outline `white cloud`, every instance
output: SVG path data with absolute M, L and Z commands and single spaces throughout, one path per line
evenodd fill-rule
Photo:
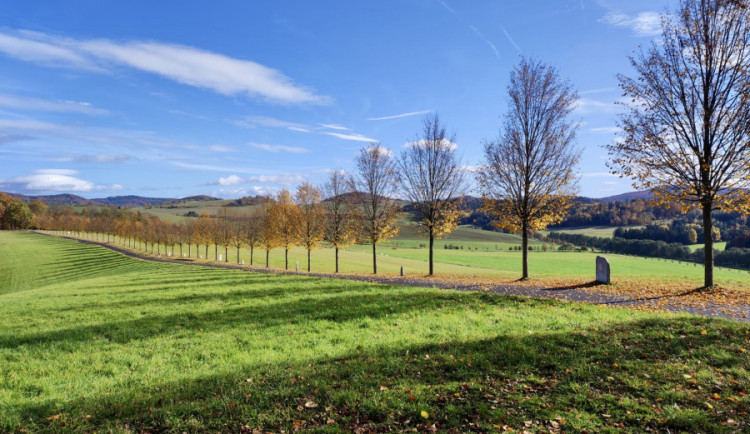
M 410 141 L 403 144 L 404 148 L 417 147 L 424 147 L 427 141 L 424 140 L 420 140 L 416 141 Z M 457 144 L 446 139 L 442 139 L 442 144 L 448 146 L 451 151 L 455 151 L 458 147 Z
M 0 106 L 24 110 L 33 110 L 59 112 L 75 112 L 93 115 L 102 115 L 110 113 L 107 110 L 94 107 L 89 103 L 73 101 L 51 101 L 42 99 L 21 97 L 4 94 L 0 94 Z
M 355 141 L 362 142 L 368 142 L 370 143 L 379 141 L 378 140 L 372 139 L 356 133 L 346 134 L 331 132 L 323 132 L 320 134 L 325 134 L 345 140 Z
M 61 161 L 69 161 L 87 163 L 118 163 L 126 161 L 131 159 L 132 157 L 128 155 L 110 155 L 99 154 L 95 155 L 83 155 L 75 157 L 65 157 L 58 160 Z
M 236 152 L 236 149 L 235 149 L 231 147 L 220 145 L 211 145 L 210 147 L 209 145 L 209 150 L 214 152 L 227 153 Z
M 236 175 L 231 175 L 225 178 L 219 178 L 218 183 L 220 185 L 228 186 L 231 185 L 235 185 L 243 183 L 244 181 L 242 178 Z
M 237 59 L 193 47 L 155 42 L 117 42 L 105 39 L 91 40 L 77 40 L 57 37 L 35 32 L 20 32 L 14 35 L 0 33 L 0 52 L 22 60 L 50 65 L 101 71 L 111 69 L 112 65 L 125 66 L 155 74 L 186 85 L 208 89 L 224 95 L 242 95 L 282 104 L 327 104 L 331 101 L 329 97 L 319 95 L 312 89 L 298 85 L 279 71 L 249 60 Z
M 238 121 L 233 122 L 239 126 L 253 128 L 259 127 L 280 128 L 301 132 L 310 132 L 310 129 L 306 125 L 282 120 L 271 117 L 263 116 L 248 116 Z
M 600 21 L 618 27 L 631 29 L 636 36 L 642 37 L 655 36 L 661 34 L 661 16 L 658 12 L 649 11 L 640 13 L 634 17 L 621 13 L 615 13 L 611 12 L 606 14 Z
M 280 152 L 295 153 L 306 153 L 310 151 L 305 148 L 299 147 L 279 145 L 273 145 L 258 143 L 249 143 L 249 145 L 255 148 L 274 153 Z
M 347 131 L 351 129 L 340 125 L 334 124 L 319 124 L 321 127 L 329 129 L 344 131 Z
M 393 152 L 389 149 L 383 146 L 380 146 L 374 145 L 367 148 L 368 152 L 372 152 L 376 147 L 378 150 L 380 155 L 384 157 L 391 157 L 393 156 Z
M 215 185 L 230 186 L 253 183 L 272 184 L 279 185 L 287 187 L 304 181 L 304 177 L 299 174 L 260 175 L 256 175 L 245 178 L 233 174 L 226 177 L 220 177 L 217 181 L 207 184 L 210 185 Z
M 622 132 L 622 128 L 614 126 L 610 126 L 612 127 L 601 127 L 591 128 L 589 131 L 593 133 L 610 134 L 616 134 Z
M 4 188 L 8 188 L 16 190 L 32 192 L 44 192 L 48 191 L 61 192 L 86 192 L 98 190 L 119 190 L 123 187 L 117 184 L 109 186 L 97 185 L 90 181 L 75 177 L 79 174 L 76 170 L 60 169 L 40 169 L 32 171 L 30 175 L 22 176 L 6 180 L 0 180 L 0 184 Z
M 33 137 L 25 135 L 10 134 L 6 134 L 0 133 L 0 145 L 8 143 L 12 143 L 27 140 L 33 139 Z
M 365 120 L 372 121 L 376 121 L 396 119 L 401 118 L 419 115 L 428 114 L 434 110 L 424 110 L 420 111 L 409 112 L 395 115 L 379 117 L 374 117 L 368 118 Z
M 206 164 L 197 164 L 187 163 L 179 161 L 174 161 L 170 163 L 177 167 L 193 170 L 213 171 L 226 172 L 233 172 L 250 174 L 253 173 L 257 173 L 257 171 L 253 169 L 238 168 L 234 168 L 221 166 L 217 166 Z
M 61 39 L 53 43 L 49 43 L 31 39 L 27 37 L 18 37 L 0 33 L 0 51 L 8 55 L 25 61 L 36 62 L 52 66 L 62 66 L 90 70 L 101 71 L 101 68 L 92 63 L 86 56 L 79 52 L 73 47 L 69 47 L 67 40 Z M 37 36 L 39 39 L 39 34 L 27 32 L 20 32 L 23 36 Z

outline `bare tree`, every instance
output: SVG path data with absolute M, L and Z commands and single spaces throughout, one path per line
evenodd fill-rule
M 353 201 L 352 180 L 351 176 L 340 170 L 333 170 L 321 189 L 327 202 L 324 207 L 325 219 L 325 241 L 335 248 L 335 272 L 339 273 L 339 249 L 346 247 L 355 241 L 359 230 L 358 219 L 356 218 L 355 205 Z
M 714 286 L 713 265 L 712 210 L 749 212 L 750 164 L 750 71 L 750 33 L 748 3 L 743 0 L 682 0 L 679 15 L 662 17 L 662 39 L 647 51 L 642 50 L 629 60 L 636 71 L 636 78 L 619 75 L 620 85 L 630 103 L 625 103 L 626 112 L 621 115 L 619 125 L 623 131 L 623 139 L 607 147 L 612 158 L 610 167 L 615 173 L 634 179 L 634 188 L 652 190 L 656 204 L 680 204 L 684 209 L 696 203 L 703 211 L 704 243 L 704 286 Z
M 576 148 L 575 140 L 578 124 L 569 119 L 579 96 L 569 83 L 560 79 L 556 68 L 537 61 L 524 58 L 512 71 L 507 89 L 509 110 L 505 117 L 504 129 L 497 140 L 486 142 L 484 146 L 484 161 L 477 173 L 478 180 L 485 202 L 485 209 L 496 216 L 495 225 L 522 235 L 522 279 L 528 279 L 528 234 L 561 220 L 575 192 L 576 175 L 574 171 L 580 157 L 580 150 Z
M 325 235 L 325 213 L 321 201 L 321 192 L 307 181 L 298 186 L 295 196 L 296 202 L 299 209 L 300 241 L 307 251 L 307 271 L 311 272 L 311 250 L 318 248 L 323 240 Z
M 373 273 L 377 275 L 377 243 L 384 241 L 394 236 L 398 233 L 397 219 L 400 208 L 392 198 L 398 185 L 398 177 L 391 151 L 378 143 L 361 149 L 359 155 L 356 159 L 357 171 L 353 178 L 353 188 L 356 192 L 358 210 L 361 214 L 363 237 L 372 244 L 373 258 Z
M 429 238 L 429 276 L 433 275 L 434 240 L 453 231 L 459 221 L 460 213 L 457 203 L 464 187 L 464 172 L 460 165 L 460 158 L 456 153 L 455 135 L 447 139 L 445 128 L 441 123 L 439 117 L 435 115 L 424 117 L 422 136 L 410 143 L 402 153 L 397 163 L 400 177 L 400 189 L 404 198 L 409 202 L 421 232 Z

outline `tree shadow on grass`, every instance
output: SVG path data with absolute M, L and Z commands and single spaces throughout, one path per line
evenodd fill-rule
M 603 325 L 599 328 L 562 332 L 503 334 L 485 339 L 380 347 L 370 343 L 348 342 L 349 351 L 335 356 L 273 364 L 229 366 L 222 372 L 202 373 L 192 378 L 128 388 L 115 393 L 71 399 L 67 402 L 30 403 L 10 409 L 26 424 L 4 428 L 57 431 L 61 429 L 80 430 L 135 430 L 240 432 L 244 426 L 275 431 L 302 428 L 342 430 L 388 430 L 425 429 L 434 422 L 438 430 L 491 431 L 499 425 L 545 432 L 550 421 L 566 421 L 566 428 L 575 431 L 663 430 L 710 431 L 727 429 L 721 423 L 747 406 L 748 399 L 714 402 L 720 412 L 710 411 L 705 404 L 712 391 L 704 378 L 694 385 L 678 374 L 694 367 L 721 374 L 725 384 L 721 395 L 736 395 L 747 387 L 749 381 L 737 367 L 748 369 L 748 358 L 722 350 L 731 345 L 743 345 L 747 326 L 693 317 L 674 319 L 648 319 Z M 676 384 L 686 388 L 684 393 L 674 392 Z M 685 363 L 684 368 L 674 364 L 675 359 Z M 61 417 L 48 421 L 49 416 L 60 413 Z M 733 418 L 747 424 L 741 415 Z M 704 336 L 698 330 L 710 330 Z
M 193 310 L 165 315 L 161 314 L 134 319 L 118 320 L 88 325 L 81 325 L 48 331 L 0 335 L 0 349 L 13 349 L 23 345 L 43 346 L 52 343 L 67 347 L 73 352 L 94 339 L 105 339 L 118 345 L 162 335 L 195 331 L 208 332 L 218 331 L 242 324 L 251 324 L 258 329 L 316 321 L 345 322 L 365 317 L 374 318 L 420 310 L 457 301 L 462 295 L 448 292 L 429 294 L 429 298 L 404 296 L 403 290 L 399 291 L 401 296 L 397 299 L 387 292 L 362 295 L 362 288 L 338 287 L 318 287 L 301 298 L 296 290 L 291 294 L 287 288 L 270 288 L 265 291 L 299 296 L 292 299 L 286 297 L 276 300 L 233 307 L 229 305 L 207 310 Z M 183 303 L 194 302 L 197 308 L 207 299 L 219 298 L 217 295 L 189 295 L 182 298 Z M 175 305 L 181 297 L 163 301 L 166 311 L 174 311 Z M 237 302 L 252 301 L 253 297 L 239 293 L 235 298 Z M 257 292 L 254 299 L 264 298 L 268 292 Z M 146 303 L 152 307 L 157 301 Z

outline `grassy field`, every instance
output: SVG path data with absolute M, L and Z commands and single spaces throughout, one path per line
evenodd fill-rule
M 746 430 L 750 360 L 746 351 L 750 325 L 681 315 L 659 315 L 577 304 L 450 291 L 433 290 L 154 263 L 130 259 L 99 247 L 35 234 L 0 232 L 0 399 L 0 432 L 161 430 L 173 432 L 311 429 L 325 431 L 430 429 L 545 431 L 549 429 L 641 432 L 647 429 L 701 431 Z
M 468 227 L 460 227 L 446 239 L 436 241 L 435 249 L 436 277 L 449 278 L 453 277 L 504 280 L 509 282 L 519 277 L 521 266 L 521 251 L 507 250 L 520 244 L 520 239 L 517 235 L 478 230 Z M 698 264 L 659 259 L 610 254 L 605 254 L 611 264 L 613 280 L 658 280 L 669 282 L 675 281 L 701 283 L 703 278 L 703 268 Z M 595 259 L 598 253 L 580 252 L 541 251 L 542 242 L 534 240 L 529 243 L 536 249 L 529 253 L 531 278 L 574 278 L 585 282 L 593 279 Z M 378 274 L 398 275 L 402 266 L 407 274 L 422 276 L 428 273 L 426 240 L 416 237 L 415 233 L 407 230 L 399 236 L 378 246 Z M 372 272 L 372 249 L 370 245 L 354 245 L 340 252 L 340 269 L 342 273 L 357 274 L 367 274 Z M 750 273 L 746 271 L 721 268 L 715 270 L 717 284 L 750 288 Z M 312 270 L 318 272 L 333 272 L 335 268 L 335 258 L 333 249 L 322 247 L 312 252 Z M 298 261 L 302 270 L 306 270 L 307 251 L 298 247 L 289 251 L 290 269 L 294 270 Z M 284 249 L 273 249 L 270 255 L 270 267 L 284 269 Z M 265 251 L 256 248 L 254 259 L 255 265 L 265 265 Z M 250 250 L 243 248 L 240 253 L 240 260 L 250 264 Z M 237 263 L 236 249 L 230 248 L 228 254 L 229 263 Z M 214 247 L 210 246 L 208 256 L 209 262 L 213 262 L 215 257 Z M 445 245 L 464 247 L 457 249 L 444 249 Z M 191 246 L 190 254 L 195 260 L 195 246 Z M 200 256 L 205 256 L 205 246 L 200 247 Z M 220 247 L 218 253 L 224 257 L 224 249 Z M 187 254 L 189 249 L 185 246 L 182 253 Z M 179 256 L 179 247 L 174 250 Z

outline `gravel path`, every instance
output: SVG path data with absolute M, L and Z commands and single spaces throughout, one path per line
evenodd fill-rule
M 505 295 L 556 299 L 600 305 L 624 307 L 651 306 L 673 312 L 684 312 L 709 317 L 720 317 L 750 322 L 750 305 L 730 306 L 707 303 L 701 307 L 693 306 L 680 303 L 680 296 L 641 298 L 624 296 L 597 290 L 598 284 L 594 283 L 565 287 L 553 288 L 536 287 L 525 285 L 496 285 L 459 283 L 432 279 L 424 279 L 405 277 L 394 277 L 371 275 L 356 275 L 300 272 L 271 269 L 264 267 L 223 263 L 201 263 L 162 258 L 144 255 L 104 242 L 67 237 L 62 237 L 82 243 L 101 246 L 130 257 L 149 261 L 196 266 L 232 269 L 271 274 L 285 274 L 349 280 L 394 285 L 487 292 Z

